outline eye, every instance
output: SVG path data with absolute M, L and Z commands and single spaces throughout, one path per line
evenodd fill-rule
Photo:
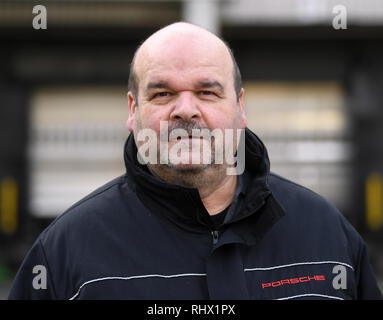
M 170 93 L 168 92 L 159 92 L 155 94 L 154 97 L 165 97 L 170 95 Z
M 203 90 L 205 91 L 200 91 L 200 94 L 205 95 L 215 95 L 215 93 L 211 91 L 209 91 Z

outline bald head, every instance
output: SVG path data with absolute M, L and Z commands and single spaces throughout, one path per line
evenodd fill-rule
M 141 46 L 136 51 L 131 65 L 129 78 L 128 89 L 134 96 L 137 103 L 138 101 L 139 84 L 143 75 L 151 67 L 161 64 L 162 60 L 165 59 L 172 61 L 172 66 L 176 70 L 182 70 L 187 64 L 190 68 L 190 61 L 194 60 L 200 64 L 205 64 L 207 65 L 213 61 L 221 63 L 221 68 L 228 68 L 230 76 L 233 78 L 233 87 L 238 101 L 242 85 L 240 72 L 232 52 L 226 43 L 218 37 L 210 32 L 200 27 L 187 23 L 181 22 L 177 22 L 161 29 L 153 34 L 143 42 Z

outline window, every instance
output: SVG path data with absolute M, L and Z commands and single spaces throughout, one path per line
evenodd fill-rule
M 305 186 L 322 195 L 341 209 L 346 208 L 350 191 L 351 175 L 351 162 L 352 152 L 349 137 L 349 122 L 345 108 L 343 87 L 335 82 L 294 83 L 288 82 L 248 82 L 243 84 L 245 89 L 245 104 L 248 121 L 248 127 L 262 139 L 268 150 L 271 163 L 271 171 Z
M 59 214 L 92 191 L 114 178 L 124 173 L 123 152 L 124 142 L 129 133 L 125 125 L 128 118 L 128 101 L 126 95 L 127 89 L 122 87 L 104 87 L 100 86 L 90 87 L 43 87 L 35 89 L 31 102 L 29 154 L 30 170 L 30 211 L 34 216 L 43 217 L 53 217 Z

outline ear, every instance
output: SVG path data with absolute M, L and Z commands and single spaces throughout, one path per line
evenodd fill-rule
M 239 104 L 242 120 L 242 129 L 245 129 L 247 125 L 247 119 L 245 113 L 244 96 L 245 91 L 242 87 L 240 92 L 239 99 Z
M 136 108 L 137 105 L 133 94 L 129 91 L 127 95 L 128 99 L 129 117 L 126 123 L 127 127 L 129 131 L 133 132 L 134 126 L 134 120 L 135 116 Z

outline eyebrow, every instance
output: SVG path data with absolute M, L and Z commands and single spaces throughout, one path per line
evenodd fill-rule
M 219 90 L 222 94 L 224 92 L 224 88 L 222 84 L 220 82 L 213 80 L 214 81 L 207 80 L 205 81 L 200 81 L 196 84 L 195 88 L 206 89 L 210 89 L 215 88 Z M 171 87 L 168 82 L 164 81 L 159 81 L 157 82 L 149 82 L 146 88 L 146 93 L 150 92 L 150 90 L 157 89 L 168 89 Z
M 151 91 L 155 89 L 169 89 L 170 87 L 168 83 L 164 81 L 160 81 L 156 82 L 149 82 L 145 89 L 145 95 L 148 96 L 149 96 Z
M 150 82 L 147 86 L 146 90 L 148 91 L 152 89 L 161 89 L 168 88 L 170 87 L 168 83 L 163 81 L 158 81 L 160 82 Z
M 222 84 L 220 82 L 216 81 L 199 81 L 197 85 L 198 88 L 207 89 L 215 88 L 219 90 L 222 94 L 224 92 L 224 88 Z

